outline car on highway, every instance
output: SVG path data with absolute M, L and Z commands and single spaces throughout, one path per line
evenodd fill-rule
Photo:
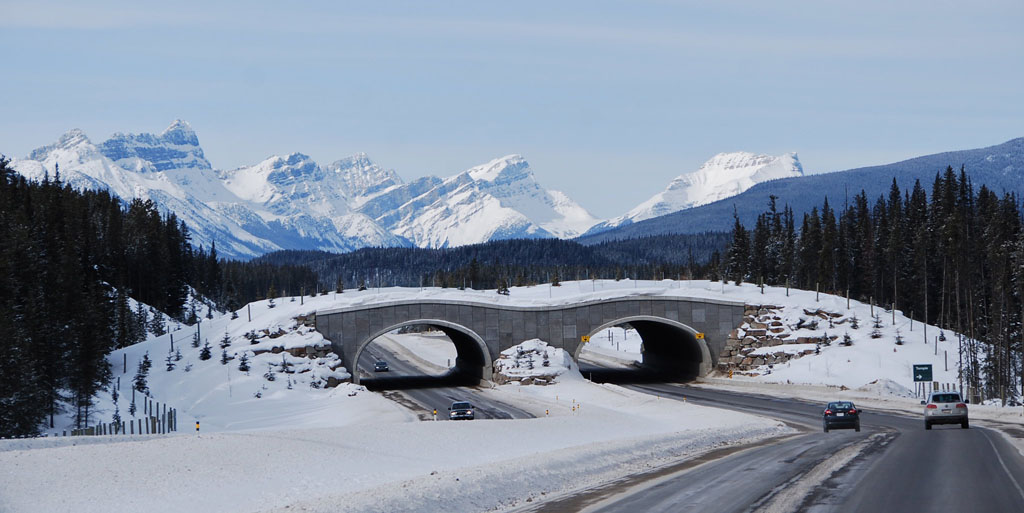
M 387 362 L 383 360 L 375 361 L 374 368 L 374 372 L 389 372 L 389 366 Z
M 846 401 L 836 401 L 834 402 L 829 402 L 823 412 L 823 428 L 824 432 L 828 432 L 832 429 L 855 429 L 858 433 L 860 430 L 860 411 L 852 402 Z
M 967 402 L 963 400 L 958 392 L 944 391 L 946 392 L 932 392 L 927 401 L 920 401 L 924 407 L 924 415 L 925 429 L 930 430 L 934 424 L 960 424 L 962 429 L 969 429 L 969 423 Z
M 473 407 L 471 403 L 463 401 L 454 402 L 449 409 L 449 420 L 473 420 L 475 417 Z

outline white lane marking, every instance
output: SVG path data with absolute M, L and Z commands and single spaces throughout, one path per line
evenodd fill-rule
M 1010 480 L 1014 485 L 1016 489 L 1024 500 L 1024 490 L 1011 473 L 994 444 L 983 429 L 982 434 L 989 443 L 997 457 L 997 458 Z

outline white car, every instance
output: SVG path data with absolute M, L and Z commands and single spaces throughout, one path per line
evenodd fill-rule
M 969 429 L 968 410 L 967 405 L 958 392 L 950 392 L 932 392 L 927 400 L 920 403 L 925 406 L 924 412 L 925 429 L 930 430 L 934 424 L 960 424 L 961 428 Z

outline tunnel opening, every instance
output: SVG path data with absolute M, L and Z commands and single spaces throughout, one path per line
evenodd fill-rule
M 624 384 L 639 383 L 688 382 L 701 375 L 703 370 L 710 366 L 709 354 L 706 345 L 696 337 L 696 331 L 679 323 L 665 319 L 645 318 L 632 318 L 607 324 L 594 331 L 587 342 L 581 345 L 576 357 L 583 377 L 595 382 Z
M 373 390 L 395 390 L 425 388 L 476 386 L 489 377 L 491 364 L 483 340 L 469 329 L 442 321 L 411 321 L 389 328 L 363 342 L 355 356 L 354 382 Z

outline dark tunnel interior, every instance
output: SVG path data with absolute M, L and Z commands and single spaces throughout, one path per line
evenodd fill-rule
M 483 376 L 487 359 L 475 339 L 468 334 L 458 329 L 446 326 L 427 324 L 418 326 L 427 326 L 442 331 L 455 346 L 457 355 L 450 369 L 440 374 L 427 374 L 417 370 L 409 372 L 389 372 L 385 373 L 367 372 L 360 380 L 360 384 L 371 390 L 395 390 L 420 388 L 477 386 L 483 378 L 490 379 L 490 376 Z M 374 341 L 371 341 L 363 350 L 359 358 L 359 365 L 362 370 L 366 371 L 367 361 L 371 367 L 373 359 L 363 355 L 373 354 Z
M 662 322 L 646 320 L 634 320 L 627 323 L 635 329 L 642 340 L 642 363 L 630 368 L 608 368 L 588 362 L 580 362 L 580 370 L 584 377 L 595 382 L 625 384 L 636 383 L 671 382 L 688 382 L 699 376 L 702 357 L 700 346 L 694 335 L 684 329 Z

